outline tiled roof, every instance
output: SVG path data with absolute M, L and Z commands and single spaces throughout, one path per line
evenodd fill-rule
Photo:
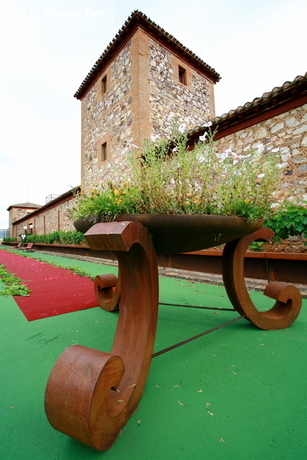
M 152 21 L 144 14 L 137 10 L 131 14 L 131 15 L 105 50 L 96 62 L 78 89 L 74 96 L 78 99 L 81 99 L 89 88 L 94 82 L 104 67 L 116 53 L 118 49 L 137 27 L 141 27 L 167 45 L 176 51 L 204 73 L 215 83 L 220 80 L 220 75 L 212 68 L 198 57 L 196 55 L 163 29 Z
M 248 102 L 243 105 L 238 107 L 234 110 L 232 110 L 222 116 L 216 117 L 214 121 L 218 122 L 235 114 L 252 108 L 255 109 L 258 107 L 262 107 L 270 105 L 274 105 L 277 101 L 282 101 L 290 96 L 296 96 L 299 92 L 306 91 L 307 77 L 307 72 L 302 76 L 297 76 L 292 82 L 286 81 L 283 85 L 278 87 L 274 87 L 270 92 L 266 92 L 260 97 L 256 97 L 252 102 Z
M 9 206 L 8 210 L 14 207 L 19 208 L 23 208 L 36 209 L 41 207 L 41 205 L 36 204 L 28 202 L 23 203 L 15 204 Z
M 302 76 L 298 76 L 291 82 L 287 81 L 281 86 L 273 88 L 270 92 L 266 92 L 260 97 L 256 97 L 252 102 L 248 102 L 241 106 L 211 120 L 213 129 L 217 127 L 220 130 L 232 126 L 240 124 L 243 121 L 249 120 L 272 109 L 279 107 L 287 103 L 307 96 L 307 72 Z M 203 133 L 207 128 L 199 126 L 190 131 L 190 135 L 191 139 Z

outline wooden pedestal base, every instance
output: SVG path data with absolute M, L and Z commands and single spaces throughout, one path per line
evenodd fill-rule
M 153 349 L 156 329 L 158 305 L 158 273 L 155 249 L 149 232 L 145 226 L 138 222 L 125 221 L 94 225 L 86 234 L 87 241 L 93 250 L 115 251 L 118 257 L 119 269 L 119 280 L 113 275 L 106 275 L 96 278 L 95 289 L 100 305 L 107 311 L 112 311 L 119 303 L 119 319 L 111 354 L 77 345 L 67 348 L 58 359 L 50 375 L 47 385 L 45 399 L 45 409 L 50 424 L 56 429 L 91 447 L 100 451 L 108 449 L 115 441 L 120 431 L 134 412 L 140 400 L 148 373 Z M 261 229 L 256 232 L 226 244 L 223 259 L 223 273 L 226 290 L 235 309 L 258 327 L 264 329 L 278 329 L 290 326 L 299 314 L 301 303 L 300 294 L 295 287 L 274 282 L 269 284 L 265 291 L 266 295 L 277 300 L 271 311 L 259 313 L 246 291 L 243 268 L 245 251 L 251 242 L 258 239 L 268 239 L 272 233 L 266 229 Z

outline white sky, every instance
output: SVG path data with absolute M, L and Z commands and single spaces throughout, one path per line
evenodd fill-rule
M 221 75 L 222 79 L 215 87 L 216 115 L 221 115 L 244 104 L 307 71 L 306 33 L 307 13 L 307 0 L 82 0 L 9 0 L 1 3 L 0 18 L 0 99 L 1 103 L 0 182 L 0 228 L 8 228 L 8 205 L 29 201 L 43 205 L 46 197 L 51 194 L 61 194 L 80 183 L 80 123 L 81 103 L 73 97 L 88 72 L 132 12 L 137 9 L 144 13 L 212 67 Z

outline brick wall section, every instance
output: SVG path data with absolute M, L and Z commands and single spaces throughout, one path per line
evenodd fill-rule
M 132 36 L 132 47 L 131 51 L 132 67 L 132 113 L 133 121 L 132 125 L 133 133 L 133 144 L 141 148 L 145 138 L 150 138 L 152 133 L 151 119 L 150 114 L 151 114 L 149 78 L 149 58 L 150 50 L 148 44 L 148 36 L 140 29 Z
M 277 149 L 281 157 L 281 161 L 285 169 L 281 184 L 277 184 L 279 187 L 279 195 L 287 195 L 288 199 L 298 204 L 302 205 L 303 201 L 307 201 L 307 104 L 306 104 L 276 116 L 221 138 L 216 141 L 218 151 L 222 152 L 230 147 L 236 154 L 241 154 L 251 149 L 258 149 L 261 144 L 264 146 L 266 151 L 271 151 Z

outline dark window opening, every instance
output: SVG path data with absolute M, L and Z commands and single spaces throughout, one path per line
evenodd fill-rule
M 102 78 L 101 83 L 101 89 L 103 94 L 107 92 L 107 77 L 106 75 Z
M 181 83 L 185 85 L 187 84 L 186 77 L 186 69 L 180 66 L 178 66 L 178 72 L 180 84 Z
M 107 144 L 105 141 L 101 146 L 101 159 L 102 161 L 106 161 L 107 159 Z

